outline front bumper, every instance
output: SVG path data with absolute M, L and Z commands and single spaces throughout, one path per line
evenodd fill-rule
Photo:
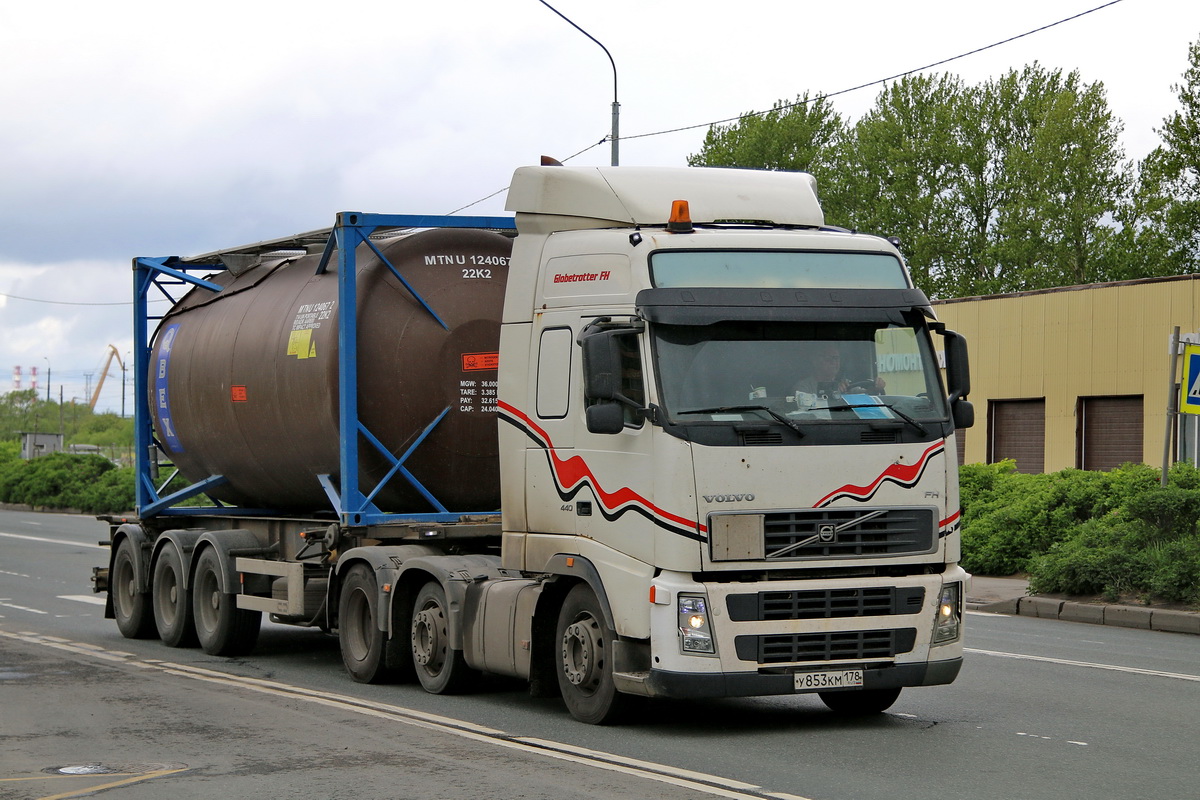
M 676 698 L 682 699 L 756 696 L 812 693 L 813 690 L 796 690 L 793 672 L 684 673 L 653 669 L 641 680 L 643 694 L 653 697 Z M 962 666 L 962 657 L 948 660 L 909 664 L 900 664 L 864 668 L 864 690 L 885 689 L 949 684 L 955 680 Z M 852 669 L 852 665 L 838 664 L 827 669 Z

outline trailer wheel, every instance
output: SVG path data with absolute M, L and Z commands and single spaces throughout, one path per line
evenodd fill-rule
M 609 628 L 593 591 L 585 584 L 577 584 L 568 594 L 558 616 L 557 631 L 560 655 L 557 675 L 561 694 L 571 715 L 580 721 L 590 724 L 605 724 L 618 720 L 627 710 L 631 698 L 616 691 L 613 679 L 612 645 L 616 638 L 614 632 Z
M 261 612 L 236 608 L 236 594 L 222 592 L 220 586 L 220 562 L 215 551 L 209 546 L 198 559 L 193 583 L 192 602 L 195 631 L 200 644 L 206 654 L 221 656 L 236 656 L 249 654 L 257 643 L 261 620 Z
M 863 716 L 881 713 L 893 705 L 901 692 L 900 688 L 883 689 L 821 692 L 819 696 L 823 702 L 830 710 L 849 715 Z
M 388 639 L 378 624 L 378 586 L 371 569 L 365 564 L 356 564 L 348 572 L 342 584 L 339 599 L 338 634 L 342 660 L 347 671 L 355 681 L 363 683 L 381 683 L 405 679 L 412 674 L 411 662 L 403 638 Z M 388 664 L 406 664 L 408 669 L 393 667 Z
M 448 606 L 444 590 L 438 582 L 430 581 L 419 590 L 414 600 L 411 627 L 411 649 L 417 677 L 426 692 L 437 694 L 452 694 L 461 691 L 473 672 L 467 665 L 462 651 L 453 649 L 450 645 L 448 613 Z
M 195 646 L 197 642 L 193 621 L 190 594 L 185 587 L 182 561 L 175 547 L 168 545 L 161 552 L 153 570 L 153 586 L 151 594 L 153 601 L 153 614 L 159 636 L 164 643 L 171 647 Z
M 155 621 L 151 608 L 150 594 L 139 592 L 137 585 L 137 561 L 140 555 L 131 538 L 126 538 L 121 541 L 114 557 L 110 588 L 114 614 L 119 630 L 125 638 L 136 639 L 153 638 L 156 634 Z

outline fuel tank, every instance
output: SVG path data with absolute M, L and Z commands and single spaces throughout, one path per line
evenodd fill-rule
M 264 262 L 239 273 L 221 272 L 209 280 L 225 287 L 218 293 L 196 287 L 165 315 L 154 335 L 148 386 L 157 438 L 184 477 L 194 482 L 219 474 L 228 481 L 208 493 L 225 504 L 303 513 L 333 510 L 317 476 L 326 473 L 339 485 L 338 361 L 338 287 L 336 258 L 318 275 L 319 255 Z M 511 241 L 500 234 L 476 230 L 435 229 L 393 239 L 376 246 L 414 290 L 410 291 L 367 246 L 357 250 L 358 413 L 361 426 L 389 452 L 399 459 L 445 409 L 449 411 L 405 461 L 404 466 L 449 511 L 489 511 L 500 507 L 496 398 L 499 332 Z M 373 502 L 384 512 L 419 513 L 435 508 L 399 473 L 382 486 Z M 368 495 L 393 467 L 366 435 L 359 435 L 360 490 Z M 414 292 L 436 313 L 437 318 L 419 302 Z

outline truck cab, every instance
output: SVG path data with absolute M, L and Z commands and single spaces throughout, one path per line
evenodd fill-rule
M 893 242 L 825 226 L 811 175 L 747 170 L 529 167 L 516 171 L 508 199 L 518 230 L 502 322 L 499 394 L 504 568 L 528 574 L 561 573 L 565 563 L 578 564 L 616 640 L 611 669 L 615 692 L 674 697 L 749 695 L 818 691 L 831 706 L 886 707 L 903 686 L 949 683 L 962 665 L 961 612 L 967 574 L 958 566 L 960 522 L 954 430 L 972 424 L 965 343 L 937 323 L 925 295 L 915 287 Z M 582 651 L 574 672 L 585 672 L 595 637 L 566 635 L 561 646 L 569 674 L 572 646 Z

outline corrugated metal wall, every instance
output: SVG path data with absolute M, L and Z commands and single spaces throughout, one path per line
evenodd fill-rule
M 1160 466 L 1168 397 L 1168 341 L 1173 326 L 1178 325 L 1183 333 L 1200 331 L 1200 274 L 1180 277 L 1093 285 L 997 296 L 934 301 L 936 314 L 948 327 L 963 334 L 969 343 L 973 387 L 970 398 L 976 407 L 976 425 L 966 436 L 965 463 L 986 462 L 988 454 L 989 401 L 1045 399 L 1045 471 L 1082 465 L 1077 411 L 1083 398 L 1144 397 L 1140 460 Z

